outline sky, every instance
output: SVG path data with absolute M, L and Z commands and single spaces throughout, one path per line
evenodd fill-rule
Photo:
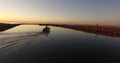
M 0 0 L 0 21 L 3 22 L 32 22 L 49 23 L 60 23 L 67 24 L 95 24 L 112 25 L 120 25 L 120 0 Z

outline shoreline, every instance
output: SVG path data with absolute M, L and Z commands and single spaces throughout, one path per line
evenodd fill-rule
M 20 25 L 37 25 L 48 26 L 52 26 L 59 27 L 66 28 L 74 30 L 81 31 L 89 33 L 91 33 L 95 34 L 108 36 L 113 37 L 120 37 L 120 28 L 114 27 L 103 26 L 97 25 L 70 25 L 60 24 L 62 25 L 58 24 L 12 24 L 0 23 L 0 32 L 4 31 L 17 26 Z

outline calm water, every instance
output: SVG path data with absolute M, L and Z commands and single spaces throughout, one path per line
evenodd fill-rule
M 99 63 L 120 63 L 120 38 L 118 37 L 110 37 L 99 35 L 82 32 L 69 29 L 66 28 L 56 27 L 49 26 L 48 28 L 45 28 L 45 26 L 33 25 L 22 25 L 15 27 L 2 32 L 0 32 L 0 63 L 49 63 L 53 62 L 58 63 L 70 63 L 68 62 L 77 63 L 81 63 L 79 62 L 86 63 L 94 62 Z

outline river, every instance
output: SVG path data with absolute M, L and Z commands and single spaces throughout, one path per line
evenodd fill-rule
M 118 37 L 112 37 L 100 35 L 88 33 L 81 31 L 77 31 L 70 29 L 59 27 L 48 26 L 48 27 L 37 25 L 20 25 L 13 28 L 0 32 L 0 63 L 55 63 L 70 63 L 68 62 L 77 63 L 81 63 L 79 62 L 86 63 L 94 62 L 97 63 L 113 63 L 120 62 L 120 38 Z

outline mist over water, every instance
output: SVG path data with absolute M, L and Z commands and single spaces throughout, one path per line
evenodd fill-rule
M 65 28 L 49 26 L 31 25 L 20 25 L 10 29 L 0 32 L 0 63 L 48 63 L 52 62 L 59 63 L 67 63 L 71 62 L 73 63 L 82 62 L 86 63 L 85 62 L 108 63 L 114 63 L 115 61 L 120 62 L 119 57 L 120 59 L 120 38 L 118 37 L 111 37 L 107 36 L 99 35 L 88 33 L 81 31 L 77 31 Z

